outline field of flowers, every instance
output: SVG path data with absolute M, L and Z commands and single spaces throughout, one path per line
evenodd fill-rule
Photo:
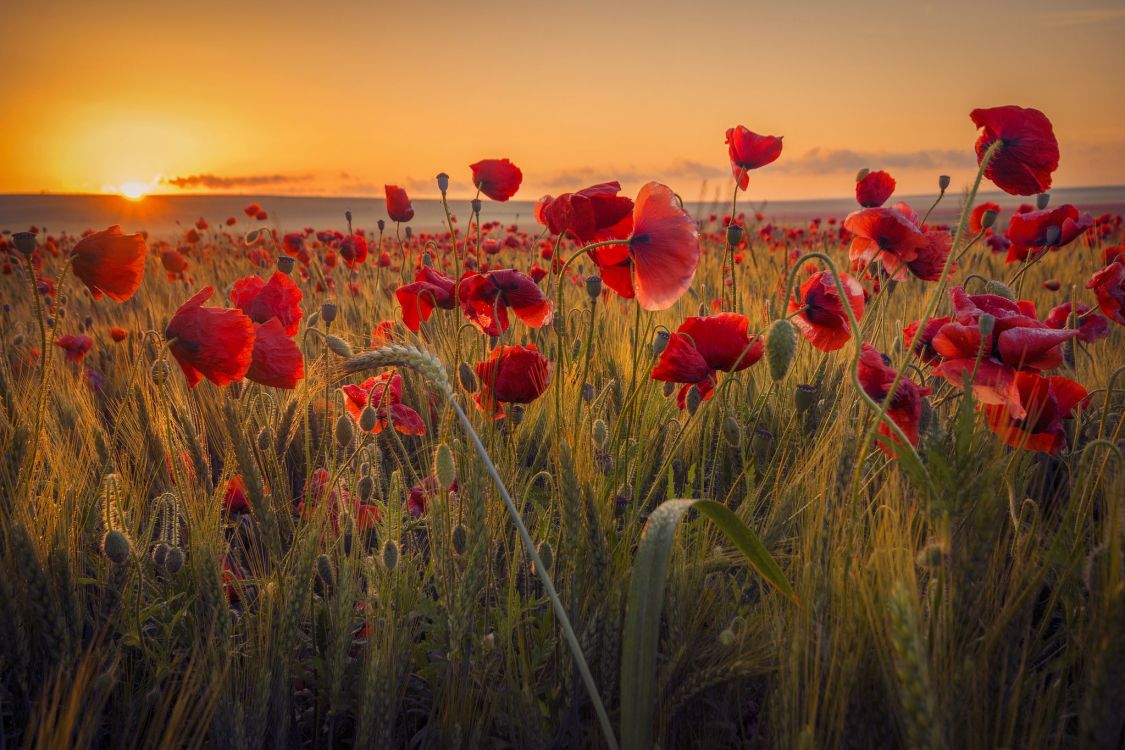
M 503 226 L 488 219 L 489 205 L 516 195 L 523 174 L 506 158 L 471 165 L 477 199 L 444 203 L 449 177 L 437 175 L 448 222 L 445 232 L 412 232 L 413 209 L 404 189 L 386 186 L 388 224 L 277 231 L 266 201 L 235 217 L 202 217 L 180 237 L 151 237 L 113 227 L 75 237 L 29 230 L 0 238 L 0 747 L 1059 747 L 1120 747 L 1125 716 L 1125 435 L 1125 260 L 1121 215 L 1093 216 L 1047 196 L 1060 154 L 1049 120 L 1039 111 L 1010 106 L 974 110 L 978 177 L 962 195 L 936 174 L 933 204 L 896 203 L 892 175 L 866 169 L 857 176 L 855 212 L 782 227 L 740 207 L 757 171 L 784 157 L 781 138 L 728 129 L 732 203 L 692 217 L 673 188 L 652 181 L 630 198 L 613 181 L 538 201 L 534 224 Z M 1014 213 L 975 198 L 984 184 L 1028 200 Z M 955 226 L 928 221 L 938 201 L 961 206 Z

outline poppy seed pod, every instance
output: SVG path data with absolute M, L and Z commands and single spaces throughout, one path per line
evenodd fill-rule
M 662 391 L 664 398 L 670 398 L 675 391 L 675 383 L 671 382 L 665 382 L 663 385 Z
M 455 462 L 452 452 L 446 443 L 440 443 L 436 449 L 434 459 L 434 471 L 441 486 L 447 488 L 453 486 L 457 479 Z
M 758 428 L 755 432 L 751 444 L 751 449 L 756 457 L 762 460 L 766 460 L 769 456 L 773 441 L 773 435 L 767 430 L 763 428 Z
M 595 446 L 599 448 L 603 448 L 608 438 L 608 429 L 605 421 L 601 419 L 597 419 L 593 424 L 592 429 L 592 435 Z
M 553 565 L 553 547 L 547 540 L 539 544 L 537 548 L 537 552 L 546 572 L 550 572 Z
M 1001 282 L 993 280 L 989 280 L 986 284 L 984 289 L 985 293 L 1000 296 L 1015 302 L 1015 295 L 1009 287 Z
M 794 393 L 794 402 L 798 414 L 803 414 L 815 405 L 817 398 L 817 394 L 815 386 L 808 384 L 799 384 Z
M 32 255 L 37 248 L 37 239 L 33 232 L 17 232 L 11 235 L 13 244 L 20 253 L 26 256 Z
M 103 537 L 101 546 L 103 554 L 112 562 L 120 565 L 127 561 L 131 551 L 131 545 L 128 538 L 123 532 L 116 530 L 110 530 Z
M 331 561 L 327 554 L 321 553 L 316 560 L 316 565 L 317 575 L 325 587 L 330 588 L 334 585 L 334 572 Z
M 381 219 L 380 218 L 377 222 L 377 227 L 380 233 L 382 233 L 385 229 L 385 220 Z
M 474 198 L 471 202 L 471 209 L 474 214 L 479 214 L 481 210 L 482 206 L 482 201 L 478 198 Z
M 689 414 L 694 416 L 702 402 L 702 395 L 697 385 L 692 385 L 687 392 L 685 399 L 685 405 Z
M 421 264 L 426 267 L 433 267 L 433 260 L 431 255 L 428 250 L 422 254 L 421 259 Z
M 666 348 L 670 338 L 670 333 L 666 330 L 658 330 L 655 334 L 651 345 L 652 351 L 654 357 L 659 357 Z
M 350 444 L 354 435 L 353 421 L 347 414 L 340 416 L 337 420 L 335 427 L 335 438 L 339 447 L 345 447 Z
M 1057 226 L 1051 226 L 1046 229 L 1045 236 L 1044 246 L 1051 247 L 1058 245 L 1061 235 L 1061 229 Z
M 452 529 L 451 540 L 452 547 L 456 555 L 464 555 L 467 549 L 467 529 L 461 524 L 459 524 Z
M 776 382 L 782 380 L 787 373 L 795 356 L 797 339 L 796 331 L 792 323 L 785 319 L 777 319 L 770 327 L 767 335 L 766 354 L 772 378 Z
M 357 491 L 361 500 L 365 502 L 369 500 L 373 494 L 374 488 L 374 479 L 370 476 L 364 476 L 359 481 L 357 485 Z
M 597 300 L 602 291 L 602 280 L 600 276 L 592 275 L 585 278 L 585 285 L 588 296 L 593 300 Z
M 940 175 L 938 180 L 939 188 L 943 192 L 949 188 L 951 182 L 951 179 L 949 175 Z
M 723 425 L 723 431 L 724 437 L 729 446 L 736 449 L 740 445 L 741 439 L 741 429 L 736 420 L 732 417 L 728 415 L 724 420 Z
M 287 275 L 291 274 L 295 266 L 295 259 L 289 256 L 279 256 L 276 261 L 277 270 Z
M 727 227 L 726 234 L 726 241 L 729 246 L 736 247 L 740 244 L 743 238 L 743 230 L 740 224 L 732 223 Z
M 1048 207 L 1050 200 L 1050 194 L 1045 192 L 1037 194 L 1036 199 L 1036 203 L 1037 209 L 1041 211 L 1046 209 Z
M 332 302 L 326 302 L 322 304 L 320 312 L 320 317 L 324 320 L 326 324 L 331 324 L 336 318 L 338 310 L 336 304 Z
M 374 407 L 367 405 L 362 411 L 360 415 L 359 424 L 360 429 L 366 433 L 372 432 L 376 428 L 378 421 L 378 413 Z
M 443 172 L 436 175 L 436 181 L 442 196 L 446 195 L 449 185 L 449 175 Z
M 861 168 L 857 173 L 855 179 L 857 183 L 862 181 L 871 171 L 867 168 Z
M 399 548 L 397 544 L 394 540 L 388 540 L 384 545 L 382 552 L 382 561 L 385 568 L 389 571 L 395 571 L 399 558 Z
M 998 215 L 996 211 L 988 210 L 981 215 L 981 224 L 982 230 L 992 227 Z
M 981 314 L 978 320 L 978 328 L 982 336 L 985 337 L 989 336 L 992 332 L 995 326 L 996 319 L 993 315 L 985 313 L 986 314 Z
M 405 234 L 408 240 L 409 239 L 413 236 L 413 231 L 412 227 L 408 226 L 405 229 Z
M 257 438 L 257 443 L 259 450 L 264 452 L 270 449 L 273 442 L 272 432 L 269 426 L 264 426 L 259 432 Z
M 166 554 L 164 562 L 164 569 L 170 575 L 174 575 L 182 569 L 185 559 L 184 553 L 182 549 L 175 546 L 171 546 Z
M 351 210 L 346 210 L 345 213 L 345 217 L 346 221 L 349 225 L 350 226 L 351 225 L 353 216 Z
M 167 554 L 171 546 L 164 542 L 161 542 L 154 546 L 151 552 L 151 558 L 157 567 L 163 568 L 167 557 Z
M 458 375 L 460 383 L 463 389 L 469 392 L 475 392 L 477 388 L 476 378 L 470 366 L 466 362 L 461 362 L 458 368 Z
M 326 340 L 328 348 L 334 353 L 343 358 L 349 358 L 353 356 L 353 352 L 349 344 L 341 338 L 333 335 L 327 335 Z

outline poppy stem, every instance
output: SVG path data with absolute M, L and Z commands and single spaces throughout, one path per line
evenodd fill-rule
M 922 220 L 920 225 L 925 225 L 930 215 L 943 198 L 946 192 L 946 188 L 940 188 L 939 196 L 935 200 L 934 202 L 927 211 Z
M 726 236 L 724 240 L 730 269 L 731 283 L 729 296 L 730 310 L 734 311 L 737 298 L 737 286 L 735 262 L 735 249 L 730 240 L 730 228 L 736 225 L 737 199 L 741 179 L 747 170 L 743 167 L 735 177 L 732 199 L 730 219 L 727 226 Z M 754 258 L 753 252 L 751 247 L 751 257 Z M 727 296 L 724 290 L 723 298 Z

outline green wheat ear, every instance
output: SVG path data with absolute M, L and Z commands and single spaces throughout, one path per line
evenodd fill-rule
M 464 411 L 454 398 L 451 382 L 441 362 L 431 354 L 414 346 L 392 345 L 344 359 L 342 372 L 349 375 L 387 366 L 407 367 L 416 371 L 440 391 L 454 411 L 497 487 L 548 596 L 596 711 L 607 745 L 614 750 L 618 747 L 614 731 L 575 633 L 545 564 L 492 460 Z

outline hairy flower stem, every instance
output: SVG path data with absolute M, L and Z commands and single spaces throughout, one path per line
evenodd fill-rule
M 736 224 L 737 200 L 740 180 L 746 171 L 743 167 L 734 179 L 734 187 L 732 199 L 730 219 L 728 223 L 725 242 L 730 269 L 731 283 L 729 295 L 729 310 L 735 310 L 737 298 L 737 282 L 735 262 L 735 248 L 730 242 L 730 227 Z M 723 299 L 728 297 L 724 288 Z M 725 285 L 725 281 L 721 278 L 719 282 Z M 751 249 L 751 257 L 754 257 Z
M 578 383 L 579 390 L 584 389 L 588 373 L 592 350 L 593 335 L 596 325 L 597 298 L 591 298 L 589 322 L 587 331 L 586 344 L 586 350 L 584 354 L 583 368 Z M 574 419 L 576 425 L 581 415 L 581 406 L 583 402 L 582 393 L 580 392 L 579 397 L 576 401 Z

